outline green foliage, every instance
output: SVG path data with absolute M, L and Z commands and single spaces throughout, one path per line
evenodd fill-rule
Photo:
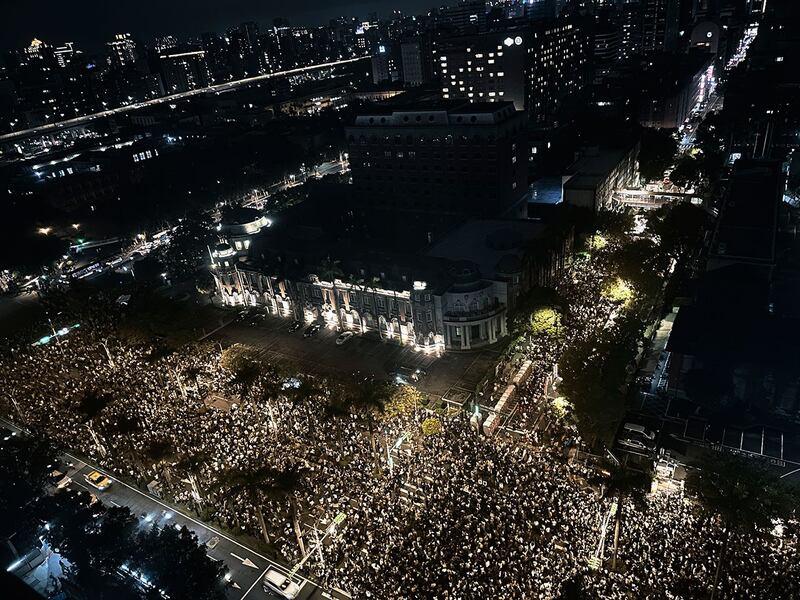
M 424 436 L 429 437 L 440 434 L 443 430 L 442 424 L 440 419 L 433 417 L 429 417 L 422 421 L 421 426 L 421 430 Z
M 555 309 L 548 307 L 542 307 L 533 312 L 530 318 L 530 330 L 533 335 L 538 336 L 544 336 L 552 338 L 558 337 L 561 329 L 561 315 Z
M 171 598 L 191 598 L 199 600 L 221 600 L 226 597 L 222 580 L 227 569 L 221 561 L 214 561 L 207 555 L 205 545 L 200 544 L 195 533 L 184 527 L 180 528 L 170 525 L 159 529 L 154 526 L 150 529 L 140 532 L 136 538 L 136 552 L 131 562 L 131 568 L 144 576 L 158 589 Z
M 634 291 L 630 284 L 619 277 L 617 277 L 611 281 L 603 288 L 602 295 L 613 302 L 618 303 L 624 306 L 628 305 L 634 299 Z
M 632 240 L 614 249 L 608 256 L 610 270 L 617 273 L 622 280 L 629 281 L 637 291 L 650 300 L 654 300 L 663 283 L 669 263 L 667 255 L 650 239 L 642 237 Z
M 653 212 L 648 215 L 648 230 L 659 239 L 659 247 L 668 255 L 676 259 L 681 259 L 695 249 L 701 238 L 709 219 L 708 215 L 703 209 L 688 202 L 682 202 L 675 204 L 668 204 Z
M 697 188 L 703 180 L 704 173 L 703 168 L 703 163 L 701 159 L 687 155 L 679 159 L 674 169 L 670 174 L 670 181 L 676 186 L 684 189 Z
M 44 490 L 56 462 L 57 451 L 52 443 L 35 438 L 16 435 L 6 440 L 0 439 L 0 516 L 0 537 L 7 539 L 12 538 L 18 552 L 25 553 L 35 541 L 39 523 L 37 502 L 45 494 Z
M 645 128 L 642 133 L 641 146 L 639 157 L 640 177 L 646 181 L 660 181 L 663 177 L 665 172 L 673 162 L 675 156 L 678 150 L 678 145 L 673 135 L 673 130 Z
M 760 527 L 771 527 L 771 520 L 775 518 L 785 518 L 790 514 L 797 502 L 796 494 L 781 484 L 774 474 L 764 465 L 753 460 L 726 453 L 717 453 L 707 452 L 699 457 L 695 469 L 689 472 L 688 485 L 690 489 L 699 495 L 709 509 L 719 513 L 731 527 L 747 532 Z
M 608 239 L 625 240 L 629 237 L 629 233 L 634 227 L 634 212 L 627 210 L 604 210 L 599 212 L 595 219 L 595 225 L 599 233 L 595 237 L 607 241 Z M 603 244 L 592 249 L 601 249 L 608 244 Z M 602 243 L 598 240 L 597 244 Z
M 424 404 L 425 400 L 424 394 L 411 385 L 399 385 L 394 390 L 389 397 L 384 407 L 382 418 L 387 421 L 411 414 L 418 408 Z

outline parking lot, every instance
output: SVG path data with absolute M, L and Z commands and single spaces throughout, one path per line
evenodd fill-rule
M 341 346 L 336 345 L 337 332 L 323 327 L 315 336 L 304 338 L 302 329 L 290 333 L 291 319 L 267 315 L 257 315 L 229 324 L 215 333 L 210 339 L 225 346 L 240 343 L 258 348 L 265 361 L 280 367 L 328 375 L 346 375 L 357 371 L 388 379 L 391 373 L 400 367 L 421 368 L 427 373 L 415 386 L 434 397 L 461 397 L 474 390 L 489 369 L 493 367 L 503 347 L 501 343 L 495 348 L 464 352 L 448 351 L 437 357 L 394 342 L 382 342 L 375 332 L 355 336 Z

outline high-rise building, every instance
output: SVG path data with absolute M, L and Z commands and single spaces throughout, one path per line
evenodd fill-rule
M 386 45 L 379 45 L 377 53 L 371 58 L 373 79 L 373 83 L 378 84 L 396 81 L 400 79 L 399 63 L 392 48 Z
M 131 66 L 135 63 L 138 57 L 136 44 L 132 38 L 130 33 L 115 34 L 115 39 L 107 44 L 109 48 L 109 63 L 112 67 L 123 68 Z
M 24 54 L 25 62 L 30 63 L 33 61 L 39 61 L 46 60 L 51 54 L 51 49 L 49 45 L 38 39 L 34 38 L 29 45 L 24 50 Z
M 487 27 L 486 4 L 485 0 L 460 0 L 458 4 L 441 9 L 439 16 L 439 24 L 458 34 L 479 33 L 485 32 Z
M 73 42 L 65 42 L 65 43 L 55 48 L 53 52 L 57 63 L 59 67 L 64 68 L 71 63 L 75 53 Z
M 645 54 L 656 52 L 675 52 L 678 48 L 680 8 L 680 0 L 642 0 L 642 49 Z
M 253 22 L 247 22 L 229 30 L 227 36 L 230 41 L 230 56 L 235 78 L 239 79 L 258 75 L 267 72 L 267 65 L 264 59 L 264 55 L 259 42 L 259 29 L 257 24 Z
M 403 82 L 409 86 L 416 86 L 421 85 L 430 81 L 432 77 L 432 50 L 428 38 L 423 35 L 401 43 L 401 58 Z
M 233 76 L 230 60 L 230 39 L 212 32 L 202 34 L 201 39 L 201 45 L 206 54 L 206 60 L 208 65 L 212 83 L 218 83 L 231 80 Z
M 442 84 L 442 93 L 445 98 L 463 98 L 475 102 L 512 101 L 518 110 L 526 109 L 533 121 L 543 123 L 549 121 L 558 109 L 564 97 L 581 92 L 590 82 L 589 61 L 591 42 L 589 31 L 579 17 L 563 17 L 559 19 L 533 23 L 529 26 L 475 36 L 465 36 L 442 41 L 437 48 L 436 62 Z
M 526 109 L 527 59 L 527 48 L 532 39 L 531 31 L 525 27 L 515 30 L 452 38 L 440 42 L 438 52 L 438 62 L 443 98 L 467 99 L 473 102 L 494 102 L 505 101 L 512 102 L 517 110 Z
M 620 46 L 620 52 L 619 56 L 620 60 L 626 60 L 642 53 L 642 5 L 637 1 L 623 3 L 619 12 Z
M 495 216 L 518 217 L 527 212 L 527 138 L 524 113 L 516 110 L 511 102 L 488 103 L 444 102 L 425 108 L 379 108 L 374 113 L 357 116 L 354 126 L 346 128 L 354 189 L 359 204 L 368 209 L 447 215 Z
M 210 81 L 210 76 L 204 50 L 188 49 L 182 51 L 177 50 L 159 55 L 159 63 L 164 85 L 165 93 L 171 94 L 184 92 L 208 86 Z

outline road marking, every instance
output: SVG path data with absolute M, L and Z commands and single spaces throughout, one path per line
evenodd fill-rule
M 268 567 L 264 569 L 259 576 L 242 596 L 240 600 L 244 600 L 244 599 L 263 578 L 266 573 L 269 569 L 271 567 Z
M 85 490 L 91 493 L 93 493 L 93 491 L 84 485 L 74 480 L 71 482 L 79 486 Z
M 265 556 L 245 546 L 239 542 L 206 524 L 199 521 L 162 502 L 156 498 L 145 493 L 119 479 L 115 479 L 115 481 L 136 493 L 161 506 L 173 512 L 203 528 L 216 534 L 246 551 L 264 560 L 271 566 L 280 571 L 284 571 L 287 575 L 291 570 L 282 565 L 271 560 Z M 63 452 L 65 456 L 86 466 L 91 467 L 87 462 L 82 460 L 67 452 Z M 311 581 L 301 576 L 298 579 L 305 581 Z
M 114 501 L 113 500 L 109 500 L 110 503 L 116 507 L 120 507 L 122 505 L 120 505 Z
M 243 565 L 246 566 L 258 569 L 259 567 L 248 558 L 243 558 L 231 552 L 230 555 L 242 562 Z

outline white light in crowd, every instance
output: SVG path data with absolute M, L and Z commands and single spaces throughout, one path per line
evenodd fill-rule
M 52 227 L 42 227 L 38 228 L 37 232 L 42 235 L 47 235 L 51 233 L 52 229 Z
M 509 37 L 504 40 L 503 44 L 510 47 L 514 44 L 514 40 L 511 38 Z

